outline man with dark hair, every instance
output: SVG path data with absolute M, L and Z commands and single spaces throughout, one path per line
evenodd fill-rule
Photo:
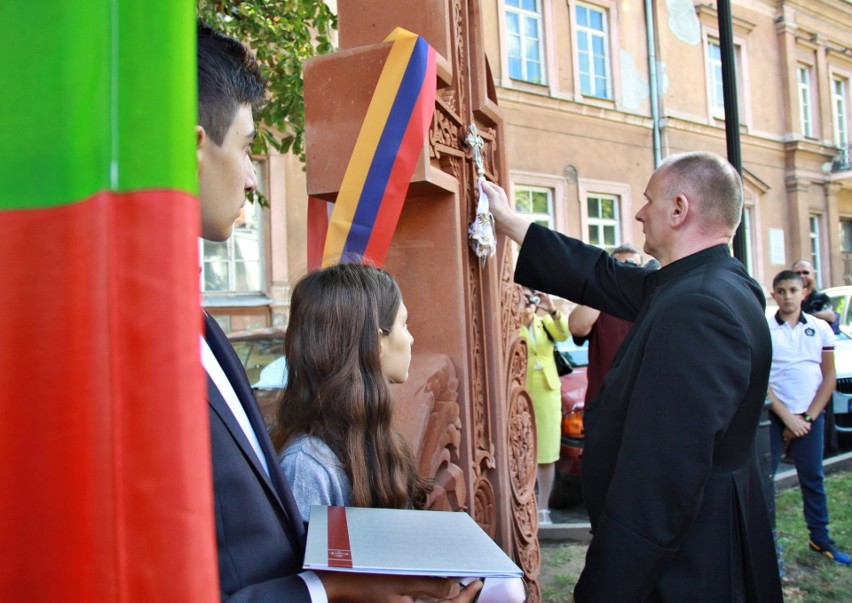
M 805 296 L 802 305 L 802 311 L 803 311 L 825 321 L 832 329 L 835 334 L 839 332 L 839 327 L 837 314 L 834 311 L 829 297 L 817 288 L 816 281 L 816 273 L 811 262 L 805 259 L 800 259 L 793 263 L 792 270 L 798 274 L 803 280 L 805 292 Z
M 240 360 L 214 319 L 205 314 L 205 335 L 201 340 L 202 362 L 207 374 L 217 549 L 222 600 L 262 602 L 395 601 L 418 595 L 442 600 L 455 595 L 459 603 L 470 601 L 482 585 L 477 581 L 460 592 L 456 581 L 441 578 L 301 572 L 306 532 L 295 501 L 283 475 Z M 198 22 L 199 123 L 196 129 L 202 238 L 218 242 L 227 239 L 248 193 L 257 186 L 250 154 L 251 145 L 256 135 L 252 111 L 263 103 L 265 87 L 254 58 L 243 45 Z
M 201 237 L 213 241 L 224 241 L 231 235 L 233 224 L 246 200 L 246 192 L 255 190 L 257 183 L 251 158 L 251 147 L 256 134 L 252 111 L 262 107 L 265 97 L 265 83 L 261 77 L 257 63 L 245 47 L 237 41 L 220 34 L 204 24 L 198 23 L 198 83 L 199 123 L 196 127 L 199 184 L 202 224 Z
M 742 213 L 742 185 L 737 171 L 720 156 L 701 152 L 670 156 L 652 175 L 645 190 L 646 204 L 635 214 L 645 233 L 644 251 L 660 260 L 660 271 L 620 264 L 601 250 L 532 223 L 512 211 L 504 192 L 494 184 L 483 185 L 499 230 L 521 245 L 515 277 L 518 282 L 635 322 L 603 382 L 599 396 L 585 409 L 586 436 L 583 457 L 582 488 L 593 532 L 584 567 L 574 591 L 575 601 L 782 601 L 782 594 L 769 518 L 755 447 L 757 427 L 766 395 L 771 356 L 763 290 L 730 255 L 729 244 Z

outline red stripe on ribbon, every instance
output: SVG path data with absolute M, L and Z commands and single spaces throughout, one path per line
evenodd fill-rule
M 48 209 L 0 211 L 0 270 L 5 282 L 0 289 L 0 348 L 5 356 L 0 364 L 0 456 L 8 461 L 0 464 L 1 515 L 0 547 L 9 553 L 0 566 L 0 591 L 5 599 L 17 601 L 121 601 L 125 603 L 155 601 L 218 601 L 209 435 L 204 375 L 199 360 L 200 311 L 198 265 L 198 204 L 189 194 L 171 191 L 148 191 L 123 194 L 101 193 L 83 201 Z
M 321 268 L 329 222 L 328 211 L 328 203 L 321 199 L 310 196 L 308 197 L 307 236 L 307 269 L 311 271 Z
M 436 68 L 435 51 L 430 46 L 428 50 L 429 56 L 424 83 L 402 140 L 379 207 L 372 232 L 363 255 L 378 266 L 382 266 L 388 250 L 403 207 L 403 203 L 394 203 L 393 199 L 400 199 L 404 202 L 416 161 L 418 160 L 433 117 L 436 92 L 436 87 L 430 84 L 436 81 Z
M 341 506 L 331 506 L 327 508 L 328 546 L 328 563 L 329 567 L 353 568 L 352 559 L 346 514 L 346 508 Z

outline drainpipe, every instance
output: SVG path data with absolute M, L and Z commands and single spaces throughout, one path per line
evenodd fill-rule
M 653 141 L 654 163 L 655 170 L 660 165 L 661 159 L 660 125 L 659 106 L 659 95 L 657 75 L 656 54 L 655 27 L 653 9 L 653 0 L 645 0 L 646 28 L 646 36 L 649 70 L 651 111 L 653 126 Z

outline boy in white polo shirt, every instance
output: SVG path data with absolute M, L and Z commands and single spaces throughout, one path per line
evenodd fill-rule
M 834 333 L 827 323 L 802 311 L 803 283 L 801 275 L 786 269 L 774 278 L 772 296 L 780 308 L 775 316 L 768 319 L 773 349 L 773 354 L 768 393 L 772 403 L 770 431 L 773 475 L 776 471 L 784 448 L 788 447 L 793 457 L 802 492 L 805 519 L 810 535 L 809 548 L 843 565 L 852 564 L 852 558 L 837 547 L 830 537 L 828 529 L 829 520 L 822 465 L 824 408 L 831 399 L 835 386 L 834 349 Z

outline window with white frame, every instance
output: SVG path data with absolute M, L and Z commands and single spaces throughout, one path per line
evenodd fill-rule
M 515 205 L 515 209 L 517 213 L 521 214 L 533 222 L 549 228 L 553 228 L 553 197 L 552 190 L 548 188 L 524 186 L 514 186 Z
M 812 213 L 809 218 L 809 231 L 811 263 L 816 274 L 816 287 L 822 288 L 821 260 L 820 243 L 820 227 L 819 222 L 820 216 Z
M 718 41 L 713 40 L 709 40 L 707 48 L 709 82 L 711 98 L 711 108 L 714 115 L 724 116 L 724 95 L 722 69 L 721 50 Z
M 244 205 L 235 223 L 232 235 L 225 242 L 200 241 L 202 262 L 202 289 L 204 293 L 260 293 L 265 289 L 264 274 L 264 262 L 263 211 L 258 201 Z M 254 162 L 260 190 L 265 195 L 263 188 L 265 169 L 265 164 Z
M 849 143 L 848 120 L 848 105 L 847 94 L 848 80 L 840 78 L 832 78 L 832 103 L 834 115 L 834 134 L 835 144 L 845 151 Z
M 799 102 L 800 118 L 800 124 L 802 135 L 806 137 L 813 137 L 812 120 L 811 97 L 811 86 L 810 82 L 811 76 L 810 66 L 802 65 L 797 66 L 797 81 Z
M 609 52 L 609 37 L 606 11 L 600 8 L 583 4 L 577 4 L 575 8 L 578 61 L 581 94 L 588 96 L 608 99 L 612 98 Z
M 713 117 L 724 119 L 725 115 L 721 47 L 717 38 L 707 38 L 707 49 L 708 93 L 710 97 L 710 112 Z M 741 63 L 742 59 L 742 48 L 740 44 L 734 43 L 734 68 L 737 91 L 738 107 L 740 114 L 741 122 L 746 118 L 742 110 L 743 105 L 744 83 L 742 77 Z
M 621 244 L 620 235 L 621 228 L 619 210 L 619 198 L 614 195 L 591 193 L 586 198 L 588 240 L 589 244 L 600 247 L 609 252 Z
M 509 74 L 510 78 L 536 83 L 544 83 L 541 17 L 539 0 L 505 0 L 506 14 Z
M 840 219 L 841 251 L 844 253 L 852 253 L 852 220 L 848 219 Z

